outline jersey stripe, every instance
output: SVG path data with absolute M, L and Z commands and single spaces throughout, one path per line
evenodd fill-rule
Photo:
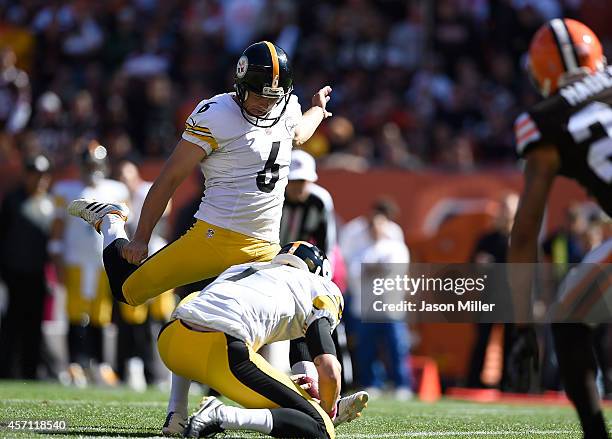
M 343 297 L 339 296 L 329 296 L 334 300 L 339 311 L 338 317 L 339 321 L 342 317 L 344 305 L 343 301 Z
M 514 126 L 517 146 L 517 151 L 519 155 L 522 155 L 526 146 L 530 143 L 538 140 L 541 138 L 541 134 L 536 124 L 528 113 L 522 113 L 517 119 Z
M 197 134 L 203 136 L 214 138 L 214 136 L 208 131 L 200 129 L 187 125 L 185 127 L 186 132 L 187 131 L 189 131 Z
M 533 127 L 521 134 L 518 138 L 519 141 L 530 138 L 535 134 L 539 133 L 538 129 L 535 127 Z
M 188 118 L 190 119 L 186 122 L 185 126 L 192 129 L 196 131 L 200 131 L 203 134 L 211 134 L 211 132 L 209 128 L 200 126 L 196 124 L 193 118 Z
M 523 115 L 526 116 L 518 119 L 517 120 L 515 126 L 515 130 L 519 130 L 528 125 L 533 123 L 526 113 Z
M 323 310 L 328 312 L 339 321 L 341 319 L 342 311 L 341 307 L 338 304 L 338 302 L 333 296 L 328 295 L 324 296 L 318 296 L 313 299 L 313 307 L 318 310 Z
M 185 133 L 196 138 L 201 141 L 206 142 L 210 147 L 212 152 L 218 148 L 218 144 L 216 140 L 212 134 L 209 128 L 200 126 L 196 124 L 194 119 L 190 117 L 185 124 Z
M 525 133 L 537 127 L 531 117 L 527 113 L 523 113 L 516 120 L 514 129 L 517 138 L 519 138 Z
M 186 129 L 189 129 L 200 134 L 204 135 L 208 135 L 212 137 L 212 132 L 211 134 L 210 130 L 195 126 L 186 125 Z
M 188 129 L 185 129 L 185 133 L 198 139 L 201 141 L 206 142 L 211 147 L 212 151 L 216 150 L 218 148 L 218 144 L 214 137 L 210 136 L 203 135 L 192 131 Z

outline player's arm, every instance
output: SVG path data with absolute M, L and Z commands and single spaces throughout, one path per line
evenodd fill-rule
M 154 182 L 145 199 L 134 238 L 131 242 L 122 249 L 122 255 L 128 262 L 136 264 L 142 261 L 147 255 L 148 245 L 153 229 L 166 209 L 171 197 L 177 188 L 191 172 L 196 165 L 206 158 L 207 154 L 202 148 L 188 141 L 181 139 Z
M 314 374 L 316 378 L 316 371 L 313 371 L 313 362 L 304 336 L 296 339 L 292 339 L 290 342 L 290 354 L 289 352 L 291 371 L 293 375 L 297 375 L 304 374 L 310 376 Z
M 331 416 L 335 415 L 336 402 L 339 398 L 341 386 L 341 366 L 336 357 L 335 347 L 331 336 L 332 324 L 328 318 L 324 317 L 316 320 L 309 327 L 306 333 L 306 342 L 318 373 L 319 379 L 319 384 L 320 406 Z
M 300 146 L 306 142 L 314 133 L 324 118 L 332 116 L 332 114 L 326 110 L 326 106 L 329 101 L 332 90 L 330 86 L 325 86 L 316 93 L 312 98 L 312 106 L 302 116 L 295 129 L 293 141 L 293 146 Z
M 526 158 L 526 165 L 524 173 L 525 182 L 511 235 L 508 262 L 512 264 L 537 262 L 537 240 L 543 217 L 548 196 L 554 180 L 560 166 L 560 158 L 556 148 L 551 145 L 536 148 L 529 152 Z M 510 265 L 511 272 L 509 276 L 510 281 L 519 321 L 529 317 L 530 294 L 532 281 L 531 271 L 528 266 L 522 266 Z

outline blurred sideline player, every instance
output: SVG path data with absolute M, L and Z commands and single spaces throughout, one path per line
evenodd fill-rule
M 410 331 L 401 313 L 389 313 L 389 322 L 371 323 L 364 319 L 362 305 L 362 278 L 365 285 L 375 278 L 393 278 L 406 275 L 407 265 L 410 261 L 410 253 L 405 243 L 392 237 L 393 224 L 386 213 L 380 212 L 370 215 L 367 233 L 362 239 L 363 247 L 348 258 L 349 290 L 350 297 L 347 316 L 352 321 L 346 325 L 351 328 L 352 334 L 356 339 L 355 348 L 356 367 L 359 385 L 365 387 L 372 398 L 381 397 L 385 378 L 393 382 L 393 397 L 398 400 L 408 400 L 413 397 L 412 384 L 412 372 L 409 366 L 410 344 Z
M 612 215 L 612 69 L 608 67 L 598 37 L 582 23 L 569 19 L 555 19 L 540 27 L 529 47 L 528 70 L 535 84 L 545 99 L 518 117 L 515 126 L 518 153 L 526 159 L 525 184 L 511 237 L 509 263 L 537 263 L 537 240 L 548 195 L 556 175 L 562 175 L 574 179 L 588 190 L 608 215 Z M 564 386 L 579 415 L 585 438 L 608 438 L 595 380 L 597 367 L 593 346 L 593 328 L 584 324 L 558 324 L 553 324 L 555 345 Z M 598 294 L 606 295 L 606 289 L 592 288 L 596 282 L 607 283 L 609 296 L 609 273 L 597 274 L 603 264 L 612 262 L 612 239 L 608 239 L 585 256 L 583 261 L 594 265 L 581 266 L 592 271 L 561 293 L 561 303 L 572 295 L 574 304 L 584 301 L 594 303 L 594 308 L 607 310 Z M 523 302 L 518 304 L 521 311 L 527 310 L 529 306 L 525 291 L 530 291 L 531 280 L 528 276 L 512 277 L 513 289 Z
M 186 437 L 212 437 L 227 430 L 251 430 L 277 437 L 335 438 L 334 419 L 336 424 L 357 418 L 367 403 L 367 393 L 361 392 L 340 400 L 340 364 L 336 358 L 331 333 L 340 321 L 343 308 L 343 298 L 337 286 L 331 281 L 330 264 L 322 251 L 306 241 L 288 243 L 270 263 L 252 263 L 233 266 L 224 271 L 215 281 L 200 292 L 193 293 L 182 301 L 173 314 L 174 320 L 161 331 L 158 341 L 158 349 L 165 364 L 176 373 L 212 387 L 245 408 L 227 406 L 213 397 L 205 399 L 190 421 L 185 432 Z M 266 343 L 304 337 L 319 374 L 318 402 L 288 376 L 271 366 L 257 351 Z
M 330 259 L 333 275 L 332 279 L 339 287 L 342 292 L 347 281 L 341 277 L 346 274 L 343 257 L 337 245 L 336 221 L 333 200 L 331 194 L 324 188 L 315 183 L 318 179 L 315 159 L 304 150 L 292 150 L 290 167 L 280 228 L 280 242 L 285 243 L 300 240 L 307 241 L 321 248 Z M 338 354 L 338 358 L 341 363 L 343 383 L 345 387 L 352 385 L 353 379 L 353 369 L 347 346 L 346 333 L 344 326 L 341 321 L 332 335 Z M 293 366 L 292 373 L 306 373 L 305 367 L 312 367 L 311 362 L 300 364 L 298 358 L 302 358 L 307 351 L 304 347 L 302 339 L 291 340 L 290 355 L 290 362 Z
M 302 144 L 310 138 L 323 119 L 332 115 L 325 109 L 331 93 L 331 87 L 324 87 L 313 96 L 311 108 L 303 114 L 296 95 L 292 95 L 293 79 L 290 63 L 284 50 L 265 40 L 249 46 L 238 60 L 235 73 L 235 93 L 223 93 L 199 103 L 187 120 L 182 137 L 146 197 L 136 231 L 132 240 L 128 242 L 123 220 L 128 212 L 120 205 L 100 203 L 90 198 L 73 202 L 69 208 L 70 214 L 82 217 L 104 236 L 104 262 L 114 296 L 120 301 L 137 306 L 171 288 L 216 276 L 231 265 L 253 261 L 270 261 L 279 250 L 279 226 L 292 146 Z M 145 260 L 151 234 L 176 188 L 191 172 L 195 166 L 200 166 L 206 180 L 205 193 L 193 227 L 180 238 Z M 180 422 L 173 420 L 186 417 L 189 382 L 174 375 L 165 433 L 179 432 Z M 167 427 L 176 424 L 177 428 Z
M 64 285 L 67 295 L 66 301 L 69 324 L 68 335 L 68 345 L 69 359 L 68 377 L 73 384 L 79 387 L 86 387 L 88 379 L 84 371 L 88 369 L 90 377 L 102 384 L 113 385 L 117 383 L 117 378 L 111 367 L 103 360 L 103 329 L 111 322 L 112 310 L 112 298 L 108 281 L 101 261 L 103 245 L 101 236 L 77 218 L 67 216 L 66 207 L 71 200 L 84 197 L 99 199 L 103 201 L 118 201 L 127 202 L 129 198 L 128 190 L 123 183 L 105 178 L 107 171 L 107 150 L 95 141 L 91 141 L 84 149 L 80 157 L 80 179 L 63 180 L 56 183 L 51 190 L 56 209 L 48 249 L 56 268 L 59 282 Z
M 151 383 L 155 378 L 153 369 L 154 359 L 151 319 L 160 322 L 167 322 L 176 304 L 173 290 L 168 290 L 143 305 L 131 306 L 123 303 L 119 304 L 119 315 L 117 345 L 117 372 L 120 378 L 125 381 L 133 388 L 141 391 L 146 389 L 146 384 Z M 126 224 L 127 236 L 133 236 L 144 201 L 152 183 L 142 178 L 136 165 L 132 162 L 126 160 L 117 165 L 117 178 L 126 185 L 129 191 L 131 215 Z M 170 203 L 162 215 L 162 219 L 153 230 L 149 244 L 149 252 L 153 254 L 168 243 L 163 237 L 166 224 L 165 220 L 170 212 Z M 126 366 L 135 365 L 130 360 L 134 357 L 139 357 L 143 363 L 143 368 L 129 367 L 126 371 Z
M 281 221 L 280 236 L 281 242 L 291 242 L 299 239 L 313 243 L 323 250 L 327 255 L 331 255 L 337 242 L 336 233 L 335 212 L 332 197 L 328 191 L 315 183 L 318 179 L 315 160 L 310 154 L 302 150 L 293 150 L 291 156 L 291 161 L 283 209 L 283 217 Z
M 366 248 L 372 244 L 369 231 L 371 223 L 373 218 L 379 215 L 383 215 L 388 219 L 385 234 L 388 239 L 400 242 L 405 242 L 403 230 L 400 225 L 395 222 L 399 209 L 397 205 L 394 201 L 383 196 L 374 201 L 368 214 L 357 217 L 343 225 L 339 238 L 339 244 L 347 264 L 355 255 L 361 253 Z
M 43 154 L 26 159 L 24 163 L 23 174 L 17 186 L 5 193 L 0 204 L 0 276 L 6 285 L 8 302 L 0 314 L 0 351 L 3 355 L 3 359 L 0 363 L 0 379 L 19 378 L 37 380 L 37 370 L 42 356 L 40 351 L 44 348 L 41 325 L 48 288 L 45 273 L 48 238 L 54 215 L 52 198 L 48 191 L 51 181 L 51 163 Z

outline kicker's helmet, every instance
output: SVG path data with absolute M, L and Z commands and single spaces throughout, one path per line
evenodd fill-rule
M 268 41 L 262 41 L 251 45 L 245 49 L 237 63 L 234 81 L 234 86 L 243 117 L 253 125 L 261 127 L 270 127 L 277 123 L 286 110 L 287 104 L 293 88 L 293 75 L 290 63 L 284 50 Z M 247 111 L 244 104 L 250 92 L 263 97 L 276 99 L 277 103 L 272 112 L 273 116 L 266 115 L 262 116 L 253 115 Z M 283 105 L 279 112 L 275 110 L 277 105 Z
M 278 254 L 273 259 L 271 263 L 286 264 L 299 269 L 305 270 L 323 277 L 327 279 L 331 279 L 331 265 L 324 252 L 316 246 L 305 241 L 297 241 L 289 243 L 282 247 Z
M 536 87 L 544 97 L 549 96 L 568 83 L 585 75 L 593 73 L 604 68 L 606 64 L 601 43 L 597 36 L 585 25 L 573 19 L 563 19 L 557 18 L 550 21 L 541 26 L 534 36 L 529 47 L 527 68 L 531 79 Z

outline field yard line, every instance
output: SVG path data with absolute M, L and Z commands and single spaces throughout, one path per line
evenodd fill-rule
M 522 431 L 464 431 L 460 432 L 454 431 L 424 431 L 414 432 L 392 433 L 370 434 L 338 434 L 337 437 L 358 438 L 398 438 L 421 437 L 451 436 L 462 437 L 500 435 L 509 436 L 530 434 L 541 435 L 554 435 L 576 433 L 578 432 L 574 430 L 526 430 Z
M 167 402 L 157 401 L 111 401 L 89 400 L 60 400 L 48 399 L 50 400 L 42 399 L 26 399 L 14 398 L 12 399 L 4 399 L 0 400 L 0 404 L 5 403 L 5 404 L 16 403 L 33 403 L 40 404 L 44 401 L 49 405 L 56 405 L 54 404 L 66 405 L 92 404 L 110 406 L 124 406 L 128 404 L 132 406 L 153 407 L 163 407 L 167 405 Z

